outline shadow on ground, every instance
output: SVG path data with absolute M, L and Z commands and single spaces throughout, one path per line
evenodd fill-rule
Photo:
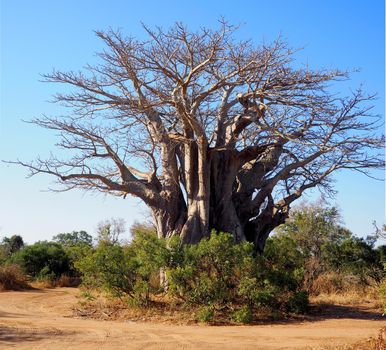
M 379 321 L 386 320 L 386 315 L 383 317 L 381 310 L 370 306 L 351 306 L 331 304 L 324 304 L 312 305 L 309 312 L 303 315 L 291 315 L 287 317 L 275 319 L 271 317 L 263 318 L 253 323 L 260 325 L 265 325 L 274 324 L 285 325 L 306 322 L 317 322 L 338 319 L 366 320 L 369 321 Z M 223 324 L 215 324 L 219 326 Z
M 44 339 L 60 336 L 66 336 L 74 334 L 74 332 L 67 332 L 57 329 L 53 328 L 47 329 L 28 329 L 12 328 L 0 326 L 0 347 L 1 349 L 1 344 L 5 345 L 9 345 L 24 342 L 29 342 L 38 341 Z
M 382 316 L 381 310 L 375 310 L 374 308 L 363 306 L 351 306 L 328 304 L 319 304 L 311 308 L 310 316 L 317 319 L 318 321 L 324 319 L 340 319 L 344 318 L 347 319 L 370 320 L 385 320 L 386 322 L 386 317 Z

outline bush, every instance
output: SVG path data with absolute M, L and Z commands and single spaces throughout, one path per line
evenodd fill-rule
M 18 265 L 6 265 L 4 266 L 0 266 L 0 290 L 19 290 L 29 288 L 27 281 L 27 277 L 26 276 Z
M 86 287 L 102 289 L 119 298 L 129 297 L 130 303 L 146 305 L 151 301 L 151 296 L 164 290 L 171 296 L 175 297 L 186 306 L 196 305 L 201 307 L 196 318 L 203 322 L 209 322 L 214 316 L 214 310 L 218 308 L 226 313 L 234 307 L 239 309 L 232 317 L 237 322 L 246 323 L 252 321 L 254 310 L 259 308 L 270 309 L 285 309 L 288 302 L 291 312 L 303 311 L 299 301 L 305 302 L 305 293 L 303 298 L 295 294 L 301 291 L 300 275 L 297 264 L 286 261 L 273 262 L 277 255 L 255 258 L 252 243 L 244 242 L 236 244 L 231 234 L 212 232 L 211 237 L 202 241 L 195 245 L 182 245 L 178 237 L 168 241 L 158 238 L 154 235 L 137 233 L 131 245 L 122 246 L 117 243 L 103 241 L 77 262 L 76 266 L 83 276 L 83 283 Z M 167 278 L 167 285 L 160 285 L 160 271 L 165 271 Z
M 214 310 L 213 306 L 204 306 L 200 308 L 197 313 L 196 316 L 197 321 L 205 323 L 208 323 L 212 321 L 214 317 Z
M 102 243 L 95 249 L 91 251 L 85 256 L 75 263 L 76 268 L 81 272 L 83 285 L 89 288 L 100 288 L 112 293 L 114 296 L 121 297 L 127 294 L 131 295 L 133 290 L 134 276 L 135 267 L 130 265 L 130 260 L 128 256 L 129 252 L 121 246 Z
M 68 257 L 62 246 L 60 244 L 52 242 L 42 241 L 26 247 L 16 253 L 11 257 L 11 261 L 21 266 L 25 273 L 35 278 L 54 279 L 65 273 L 71 273 L 70 268 L 70 262 Z
M 278 263 L 277 255 L 281 254 L 272 247 L 272 254 L 265 257 L 254 257 L 252 244 L 245 242 L 235 244 L 232 235 L 212 232 L 211 237 L 195 245 L 182 247 L 178 252 L 179 258 L 171 260 L 180 261 L 167 269 L 167 273 L 170 293 L 178 297 L 185 303 L 210 306 L 214 305 L 225 306 L 233 304 L 241 308 L 235 315 L 241 322 L 248 321 L 248 317 L 253 315 L 253 309 L 280 309 L 282 304 L 285 308 L 290 299 L 292 309 L 296 312 L 295 303 L 301 298 L 291 300 L 292 296 L 301 291 L 302 276 L 298 269 L 298 265 L 282 258 Z
M 268 240 L 264 254 L 275 265 L 279 266 L 277 273 L 277 281 L 282 280 L 283 284 L 287 284 L 291 280 L 296 280 L 312 293 L 317 293 L 320 288 L 325 289 L 320 283 L 326 276 L 339 274 L 339 278 L 355 280 L 356 285 L 364 287 L 371 284 L 378 284 L 384 276 L 383 265 L 386 254 L 386 247 L 381 246 L 375 249 L 374 245 L 376 240 L 375 236 L 370 236 L 365 239 L 356 237 L 348 230 L 341 226 L 339 220 L 339 212 L 334 208 L 317 203 L 310 205 L 304 205 L 295 209 L 285 224 L 279 227 L 276 234 Z M 334 283 L 328 287 L 336 289 L 340 282 L 335 283 L 333 280 L 329 281 Z M 298 276 L 288 276 L 287 269 Z
M 17 235 L 14 235 L 10 237 L 4 237 L 1 242 L 0 245 L 0 264 L 2 264 L 6 263 L 9 258 L 15 253 L 21 249 L 24 245 L 24 242 L 21 236 Z
M 240 282 L 238 286 L 238 294 L 241 298 L 240 299 L 241 302 L 251 306 L 259 307 L 273 307 L 277 304 L 277 300 L 274 289 L 269 283 L 267 279 L 261 283 L 258 283 L 256 277 L 244 277 Z
M 253 320 L 253 314 L 251 308 L 247 305 L 243 305 L 239 310 L 235 311 L 232 315 L 232 320 L 235 322 L 239 323 L 248 324 L 252 322 Z
M 292 312 L 298 314 L 302 314 L 306 313 L 309 309 L 309 297 L 307 292 L 303 291 L 300 291 L 295 293 L 291 296 L 286 304 L 287 308 L 287 311 Z
M 91 288 L 101 288 L 115 296 L 121 298 L 128 296 L 132 298 L 134 302 L 141 304 L 147 304 L 150 298 L 150 294 L 159 291 L 160 287 L 159 282 L 160 269 L 167 264 L 169 253 L 164 240 L 160 240 L 155 236 L 138 234 L 132 243 L 127 246 L 121 246 L 118 244 L 105 241 L 101 241 L 98 246 L 75 263 L 75 265 L 82 275 L 82 282 L 84 286 Z
M 237 287 L 241 279 L 253 271 L 253 248 L 251 244 L 246 242 L 235 244 L 232 236 L 228 234 L 212 232 L 211 238 L 202 240 L 198 244 L 183 246 L 182 251 L 178 251 L 179 259 L 170 258 L 175 262 L 172 267 L 167 268 L 167 272 L 169 287 L 169 291 L 174 295 L 189 303 L 196 304 L 204 304 L 209 305 L 219 303 L 221 304 L 234 299 L 237 295 Z
M 383 275 L 382 253 L 381 248 L 378 249 L 379 253 L 364 239 L 355 237 L 350 237 L 337 244 L 331 244 L 325 247 L 325 260 L 330 270 L 339 272 L 343 274 L 348 274 L 358 276 L 361 280 L 361 284 L 367 284 L 369 277 L 378 282 L 382 279 Z

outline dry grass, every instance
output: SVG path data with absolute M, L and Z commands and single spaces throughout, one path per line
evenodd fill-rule
M 38 280 L 34 280 L 30 282 L 30 284 L 33 288 L 40 289 L 50 289 L 55 287 L 54 281 L 53 281 L 49 279 L 40 279 Z
M 46 279 L 42 278 L 31 282 L 31 286 L 38 289 L 45 289 L 45 288 L 49 289 L 57 287 L 78 287 L 80 283 L 80 278 L 75 277 L 71 277 L 67 275 L 61 275 L 58 279 L 54 279 L 54 280 L 48 278 Z
M 368 293 L 364 293 L 355 291 L 346 292 L 342 293 L 333 293 L 329 294 L 323 293 L 316 296 L 310 296 L 310 302 L 317 305 L 324 304 L 354 306 L 365 304 L 370 304 L 377 309 L 381 309 L 382 305 L 379 295 L 376 289 L 369 288 Z
M 78 277 L 73 277 L 66 275 L 61 275 L 60 278 L 55 281 L 55 287 L 77 287 L 80 285 L 81 281 L 82 280 Z
M 327 273 L 318 277 L 318 278 L 313 284 L 311 291 L 310 301 L 314 304 L 348 305 L 353 306 L 361 304 L 370 304 L 374 305 L 374 308 L 381 308 L 382 306 L 379 289 L 379 284 L 371 280 L 365 282 L 364 284 L 357 276 L 347 275 L 342 275 L 334 273 Z
M 330 272 L 320 275 L 313 283 L 310 292 L 314 295 L 325 294 L 329 294 L 333 295 L 340 294 L 353 293 L 365 295 L 370 292 L 373 299 L 374 295 L 374 290 L 378 290 L 380 284 L 369 278 L 365 281 L 358 276 L 353 275 L 341 274 Z
M 97 292 L 90 294 L 88 291 L 81 299 L 78 306 L 74 310 L 75 316 L 89 318 L 107 320 L 122 320 L 134 322 L 141 321 L 156 323 L 167 323 L 184 325 L 196 323 L 195 314 L 192 308 L 188 310 L 167 300 L 161 297 L 151 301 L 151 305 L 145 306 L 141 306 L 133 305 L 132 301 L 128 299 L 119 300 Z
M 27 276 L 23 272 L 18 265 L 7 265 L 5 266 L 0 266 L 0 291 L 9 290 L 19 290 L 31 288 L 30 287 L 27 282 Z

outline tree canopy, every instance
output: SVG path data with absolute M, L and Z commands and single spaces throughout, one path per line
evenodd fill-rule
M 63 190 L 79 188 L 104 192 L 123 197 L 130 195 L 138 197 L 151 209 L 159 237 L 181 235 L 185 243 L 193 243 L 210 234 L 211 229 L 233 233 L 236 241 L 247 239 L 254 243 L 256 250 L 261 251 L 270 232 L 287 219 L 291 204 L 308 189 L 315 187 L 332 193 L 331 174 L 342 168 L 367 173 L 370 169 L 383 167 L 384 136 L 379 136 L 380 118 L 371 113 L 371 101 L 375 97 L 358 88 L 349 97 L 333 93 L 331 86 L 349 78 L 349 72 L 338 70 L 315 70 L 294 63 L 295 50 L 279 39 L 269 44 L 256 45 L 251 41 L 235 40 L 235 27 L 222 21 L 216 30 L 203 28 L 194 33 L 178 22 L 168 30 L 144 28 L 149 37 L 142 41 L 113 30 L 95 32 L 107 47 L 99 54 L 100 64 L 87 66 L 83 72 L 55 72 L 45 75 L 45 81 L 64 84 L 73 88 L 71 92 L 56 94 L 55 101 L 70 108 L 68 116 L 36 118 L 32 122 L 42 127 L 59 132 L 61 139 L 58 146 L 72 152 L 73 157 L 64 160 L 53 156 L 49 159 L 18 163 L 29 168 L 32 174 L 46 173 L 56 176 Z

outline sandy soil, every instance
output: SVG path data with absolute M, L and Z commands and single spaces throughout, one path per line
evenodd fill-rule
M 376 337 L 379 329 L 386 326 L 386 321 L 379 315 L 361 310 L 341 310 L 332 316 L 318 315 L 306 321 L 271 325 L 215 327 L 211 326 L 179 326 L 133 322 L 103 321 L 88 319 L 73 318 L 71 309 L 78 301 L 78 289 L 59 288 L 18 292 L 8 292 L 0 293 L 0 349 L 75 349 L 79 350 L 128 349 L 186 349 L 255 349 L 317 349 L 352 343 L 371 337 Z

